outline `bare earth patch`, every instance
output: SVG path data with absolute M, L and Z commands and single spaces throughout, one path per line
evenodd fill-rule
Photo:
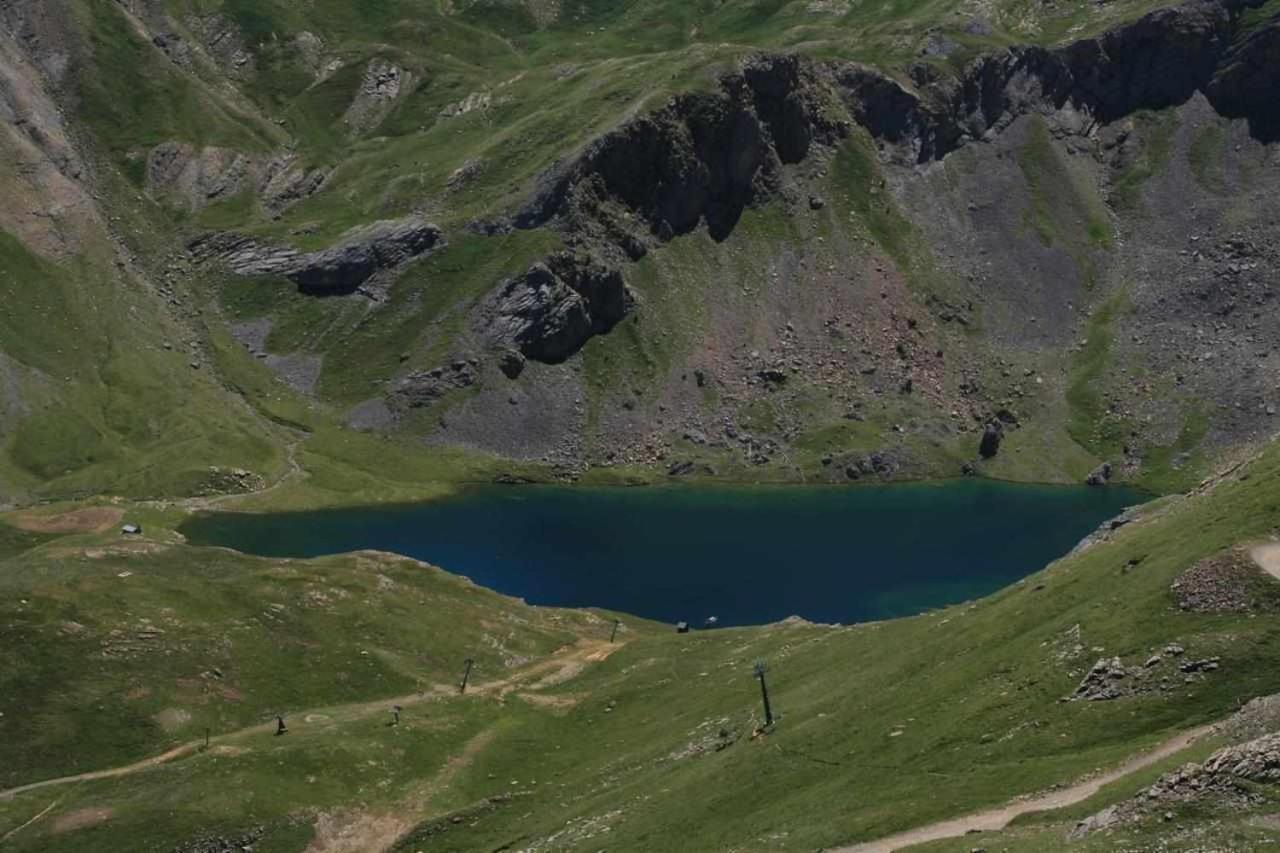
M 97 825 L 110 820 L 113 816 L 113 810 L 103 807 L 93 807 L 74 810 L 58 817 L 52 824 L 52 834 L 61 834 Z
M 434 776 L 387 812 L 359 812 L 341 811 L 324 814 L 317 820 L 314 840 L 305 853 L 380 853 L 391 848 L 401 838 L 421 822 L 432 799 L 449 785 L 458 773 L 470 766 L 476 756 L 491 743 L 495 735 L 494 730 L 485 730 L 471 738 L 457 755 L 452 756 Z
M 176 708 L 167 708 L 157 713 L 154 718 L 164 731 L 169 732 L 173 732 L 186 726 L 191 721 L 191 715 L 187 710 Z
M 168 550 L 171 546 L 164 543 L 154 542 L 135 541 L 102 548 L 74 549 L 67 549 L 68 555 L 78 553 L 89 559 L 105 559 L 120 556 L 126 557 L 141 554 L 152 554 Z
M 525 692 L 515 694 L 521 699 L 537 706 L 560 711 L 566 711 L 576 706 L 585 698 L 585 694 L 564 694 L 556 695 Z
M 14 514 L 9 521 L 19 528 L 30 532 L 56 534 L 103 532 L 120 523 L 124 516 L 124 510 L 114 507 L 91 507 L 50 515 L 43 515 L 29 512 Z

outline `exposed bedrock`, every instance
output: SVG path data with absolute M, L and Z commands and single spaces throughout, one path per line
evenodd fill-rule
M 577 352 L 593 335 L 606 333 L 624 317 L 634 304 L 634 296 L 627 287 L 620 271 L 604 264 L 590 255 L 562 252 L 534 265 L 523 275 L 503 283 L 491 298 L 482 313 L 482 324 L 493 342 L 513 346 L 525 357 L 547 363 L 559 363 Z
M 632 120 L 599 138 L 579 158 L 550 172 L 531 201 L 513 220 L 514 227 L 535 227 L 557 218 L 577 237 L 605 237 L 635 258 L 655 239 L 660 242 L 704 224 L 717 240 L 729 235 L 745 207 L 779 190 L 781 165 L 803 161 L 814 144 L 830 144 L 848 133 L 848 124 L 833 117 L 832 105 L 841 101 L 851 117 L 874 137 L 898 147 L 896 159 L 920 162 L 938 159 L 967 142 L 998 131 L 1025 113 L 1070 110 L 1080 114 L 1080 132 L 1138 111 L 1181 104 L 1200 90 L 1223 116 L 1248 119 L 1255 133 L 1268 141 L 1276 134 L 1280 102 L 1271 96 L 1280 77 L 1280 22 L 1274 21 L 1241 38 L 1239 14 L 1259 1 L 1197 2 L 1153 12 L 1129 25 L 1061 48 L 1017 47 L 975 59 L 956 78 L 943 77 L 924 64 L 913 70 L 915 90 L 871 68 L 847 62 L 821 62 L 790 56 L 757 56 L 720 80 L 719 91 L 675 96 L 665 107 Z M 616 206 L 620 205 L 647 227 L 648 234 L 636 234 Z
M 643 254 L 645 241 L 664 241 L 705 224 L 715 239 L 727 237 L 748 205 L 778 190 L 780 165 L 804 160 L 814 142 L 831 142 L 846 129 L 825 117 L 816 66 L 795 56 L 767 56 L 749 60 L 739 72 L 722 77 L 718 92 L 676 96 L 663 108 L 629 122 L 599 138 L 580 158 L 547 176 L 543 188 L 516 218 L 515 227 L 535 227 L 557 217 L 564 218 L 571 231 L 611 238 L 633 257 Z M 637 234 L 607 206 L 620 204 L 647 226 L 648 234 Z
M 1060 48 L 1016 47 L 975 59 L 955 78 L 940 78 L 926 65 L 913 69 L 918 94 L 877 72 L 851 63 L 832 65 L 835 81 L 854 118 L 874 136 L 905 148 L 909 158 L 921 162 L 941 158 L 967 141 L 1000 131 L 1016 118 L 1030 112 L 1073 111 L 1081 115 L 1080 131 L 1120 119 L 1142 109 L 1159 109 L 1183 103 L 1200 90 L 1220 114 L 1249 120 L 1253 133 L 1265 142 L 1275 140 L 1280 106 L 1272 96 L 1280 70 L 1276 63 L 1280 42 L 1280 25 L 1273 21 L 1248 37 L 1240 37 L 1239 12 L 1258 2 L 1194 2 L 1178 7 L 1157 10 L 1129 25 Z
M 719 91 L 676 96 L 663 108 L 630 121 L 600 138 L 578 159 L 544 177 L 543 188 L 515 219 L 515 227 L 535 227 L 558 219 L 571 245 L 604 251 L 604 257 L 639 259 L 653 245 L 705 226 L 715 240 L 727 238 L 748 206 L 780 192 L 783 165 L 803 161 L 813 145 L 833 142 L 849 128 L 824 118 L 822 93 L 813 65 L 791 55 L 751 59 L 739 72 L 721 78 Z M 611 330 L 636 304 L 618 269 L 596 255 L 577 252 L 558 255 L 532 267 L 524 276 L 502 283 L 481 314 L 482 331 L 490 340 L 515 346 L 527 359 L 557 364 L 577 352 L 590 337 Z
M 217 233 L 197 238 L 188 247 L 197 258 L 222 262 L 240 276 L 284 276 L 295 282 L 301 291 L 313 295 L 344 295 L 357 292 L 377 273 L 396 268 L 442 246 L 444 242 L 442 232 L 435 226 L 415 217 L 399 220 L 378 222 L 349 232 L 334 246 L 312 253 L 304 253 L 292 248 L 265 245 L 245 236 L 230 232 Z
M 940 159 L 970 141 L 992 137 L 1028 113 L 1054 113 L 1063 129 L 1083 135 L 1140 110 L 1177 106 L 1201 91 L 1221 115 L 1248 119 L 1252 134 L 1268 142 L 1279 131 L 1280 102 L 1270 95 L 1280 82 L 1280 24 L 1273 20 L 1246 37 L 1241 33 L 1240 12 L 1259 1 L 1198 2 L 1155 11 L 1128 26 L 1059 48 L 1015 47 L 974 60 L 957 77 L 943 77 L 925 64 L 913 69 L 914 89 L 868 67 L 845 62 L 821 62 L 794 56 L 758 56 L 719 80 L 718 91 L 677 96 L 655 112 L 635 118 L 598 139 L 573 161 L 549 171 L 535 195 L 509 224 L 520 229 L 558 223 L 571 245 L 591 247 L 608 258 L 637 260 L 652 246 L 704 226 L 717 241 L 730 235 L 746 207 L 787 192 L 787 165 L 804 161 L 816 146 L 832 146 L 851 131 L 846 115 L 884 144 L 883 156 L 905 165 Z M 500 286 L 491 337 L 516 342 L 521 352 L 535 360 L 558 361 L 574 353 L 591 335 L 611 327 L 629 303 L 615 298 L 604 314 L 575 286 L 564 286 L 554 272 L 536 266 L 527 276 Z M 623 292 L 617 284 L 603 288 L 606 293 Z
M 330 174 L 329 169 L 300 166 L 295 154 L 281 153 L 271 155 L 251 154 L 230 149 L 214 147 L 197 148 L 188 144 L 170 141 L 156 146 L 147 155 L 145 179 L 148 193 L 155 197 L 163 196 L 194 212 L 248 190 L 256 193 L 264 210 L 274 216 L 320 190 Z
M 1267 142 L 1280 140 L 1280 79 L 1280 19 L 1273 19 L 1227 52 L 1205 92 L 1217 111 L 1227 117 L 1248 119 L 1253 136 Z

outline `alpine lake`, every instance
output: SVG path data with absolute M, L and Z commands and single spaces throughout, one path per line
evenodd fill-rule
M 272 514 L 210 513 L 191 518 L 181 530 L 192 544 L 222 546 L 267 557 L 311 557 L 367 549 L 395 552 L 445 568 L 492 589 L 539 605 L 604 608 L 662 621 L 721 626 L 770 623 L 795 615 L 816 622 L 847 624 L 909 615 L 987 595 L 1036 571 L 1067 552 L 1103 522 L 1149 496 L 1118 487 L 1038 486 L 969 479 L 932 483 L 845 487 L 823 486 L 586 488 L 567 486 L 476 486 L 428 503 Z

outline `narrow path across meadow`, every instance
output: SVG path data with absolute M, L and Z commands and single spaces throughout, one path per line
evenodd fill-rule
M 1028 813 L 1058 809 L 1077 804 L 1096 794 L 1102 787 L 1152 765 L 1181 751 L 1212 730 L 1214 725 L 1208 725 L 1175 735 L 1151 751 L 1134 756 L 1119 766 L 1105 773 L 1079 782 L 1073 785 L 1031 798 L 1017 800 L 997 808 L 927 825 L 873 841 L 834 849 L 830 853 L 888 853 L 928 842 L 963 836 L 972 832 L 991 832 L 1005 829 L 1014 818 Z
M 1250 556 L 1258 566 L 1280 581 L 1280 542 L 1272 542 L 1253 546 L 1250 550 Z
M 472 685 L 463 698 L 496 695 L 501 698 L 518 689 L 538 689 L 563 682 L 577 675 L 590 663 L 603 661 L 626 642 L 611 643 L 602 640 L 581 639 L 505 678 Z M 297 728 L 312 716 L 325 721 L 349 721 L 386 713 L 391 706 L 410 707 L 417 704 L 457 696 L 453 685 L 437 685 L 426 692 L 346 705 L 293 711 L 289 716 L 291 728 Z M 159 766 L 197 752 L 204 742 L 197 740 L 176 746 L 162 753 L 128 765 L 39 781 L 0 791 L 0 800 L 9 799 L 28 792 L 63 785 L 127 776 Z M 222 745 L 249 735 L 271 733 L 277 725 L 271 721 L 212 737 L 209 744 Z

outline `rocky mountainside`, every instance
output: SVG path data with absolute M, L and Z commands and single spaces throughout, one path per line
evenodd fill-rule
M 1280 321 L 1275 310 L 1280 173 L 1280 0 L 977 2 L 789 0 L 0 0 L 0 664 L 0 848 L 19 850 L 858 850 L 904 836 L 949 850 L 1271 850 L 1280 821 L 1277 516 Z M 613 613 L 533 607 L 424 564 L 373 551 L 294 561 L 190 545 L 181 522 L 210 507 L 283 509 L 439 497 L 459 481 L 641 483 L 677 478 L 840 483 L 965 475 L 1047 482 L 1131 482 L 1168 495 L 1114 517 L 1063 559 L 990 596 L 879 623 L 822 626 L 806 622 L 685 632 Z
M 361 433 L 508 461 L 535 475 L 615 481 L 691 475 L 739 479 L 828 480 L 976 475 L 1051 481 L 1131 479 L 1159 490 L 1179 488 L 1273 434 L 1280 397 L 1280 328 L 1271 316 L 1280 122 L 1274 98 L 1280 28 L 1273 2 L 1195 2 L 1168 8 L 1064 8 L 1033 21 L 999 5 L 983 15 L 920 8 L 893 20 L 860 20 L 829 3 L 668 7 L 656 0 L 617 4 L 388 3 L 363 18 L 327 1 L 306 14 L 286 3 L 10 1 L 0 9 L 0 94 L 12 167 L 1 179 L 23 201 L 0 211 L 6 296 L 17 311 L 2 343 L 0 417 L 9 438 L 0 475 L 15 495 L 85 491 L 184 492 L 227 465 L 278 477 L 295 429 Z M 81 347 L 96 336 L 127 365 L 86 353 L 84 379 L 67 387 L 32 350 Z M 178 428 L 197 450 L 174 476 L 152 459 Z M 158 389 L 196 388 L 181 428 Z M 642 35 L 658 23 L 690 27 L 662 49 Z

